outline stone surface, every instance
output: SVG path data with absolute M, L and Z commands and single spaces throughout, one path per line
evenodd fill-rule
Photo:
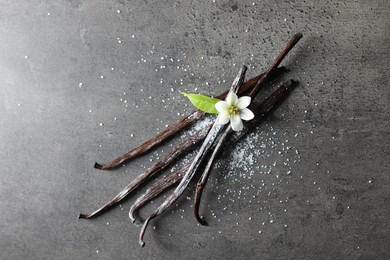
M 390 76 L 390 2 L 386 0 L 308 1 L 123 1 L 52 1 L 0 0 L 0 210 L 0 259 L 388 259 L 390 252 L 390 115 Z M 299 80 L 300 84 L 281 107 L 263 124 L 238 143 L 226 148 L 212 173 L 202 201 L 201 212 L 209 222 L 208 228 L 197 225 L 192 214 L 193 188 L 164 215 L 152 222 L 145 236 L 146 248 L 138 246 L 139 226 L 130 224 L 127 211 L 142 189 L 111 211 L 93 220 L 77 220 L 78 213 L 91 211 L 119 192 L 125 185 L 170 148 L 169 144 L 114 171 L 101 171 L 93 169 L 93 163 L 108 161 L 156 134 L 192 109 L 187 100 L 179 94 L 180 90 L 212 95 L 227 89 L 242 63 L 249 66 L 248 77 L 266 69 L 291 36 L 300 31 L 305 36 L 283 64 L 292 70 L 283 77 Z M 144 217 L 160 203 L 160 198 L 142 210 L 140 215 Z

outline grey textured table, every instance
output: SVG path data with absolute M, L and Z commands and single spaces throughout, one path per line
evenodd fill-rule
M 123 1 L 54 1 L 0 0 L 0 259 L 389 259 L 390 255 L 390 85 L 390 4 L 389 0 L 305 1 Z M 192 213 L 193 187 L 164 215 L 152 222 L 145 235 L 146 247 L 141 249 L 138 244 L 139 225 L 131 225 L 127 210 L 144 188 L 112 210 L 93 220 L 78 220 L 78 213 L 92 211 L 114 195 L 171 147 L 173 141 L 149 154 L 113 171 L 100 171 L 93 168 L 94 161 L 105 162 L 121 154 L 164 129 L 193 109 L 179 91 L 197 92 L 208 95 L 217 94 L 229 87 L 241 64 L 249 65 L 248 78 L 266 69 L 291 36 L 300 31 L 305 36 L 283 64 L 292 70 L 282 78 L 299 80 L 299 85 L 277 111 L 241 141 L 225 148 L 212 173 L 202 201 L 201 214 L 210 222 L 207 227 L 197 225 Z M 143 218 L 161 202 L 161 197 L 139 212 Z M 256 102 L 266 97 L 264 92 Z

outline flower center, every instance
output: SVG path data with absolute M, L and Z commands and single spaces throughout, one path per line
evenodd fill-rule
M 231 115 L 239 115 L 240 112 L 239 108 L 233 105 L 234 106 L 230 106 L 228 109 L 228 113 Z

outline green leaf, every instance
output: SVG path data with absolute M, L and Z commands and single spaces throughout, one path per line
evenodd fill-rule
M 186 96 L 191 102 L 194 106 L 204 112 L 212 114 L 218 114 L 218 112 L 215 107 L 215 104 L 221 100 L 198 94 L 191 94 L 183 92 L 179 92 L 182 94 Z

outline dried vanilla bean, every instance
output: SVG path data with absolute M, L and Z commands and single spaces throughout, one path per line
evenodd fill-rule
M 107 163 L 103 164 L 95 163 L 94 167 L 102 170 L 111 169 L 117 167 L 125 162 L 141 155 L 165 141 L 179 132 L 183 130 L 195 121 L 201 118 L 204 114 L 201 110 L 196 110 L 189 114 L 190 115 L 185 116 L 154 137 L 146 141 L 140 145 L 123 155 L 118 157 Z M 249 80 L 243 84 L 238 93 L 245 92 L 252 89 L 256 84 L 258 80 L 265 76 L 266 72 L 265 72 Z M 287 71 L 287 68 L 283 67 L 278 68 L 271 73 L 269 77 L 275 77 Z M 217 96 L 217 98 L 224 99 L 229 91 L 226 91 Z
M 210 130 L 205 139 L 196 156 L 188 169 L 183 177 L 181 181 L 172 194 L 150 215 L 145 221 L 140 232 L 139 238 L 139 242 L 142 247 L 145 244 L 143 240 L 144 234 L 149 222 L 156 217 L 166 210 L 168 207 L 172 205 L 184 191 L 186 189 L 201 163 L 204 159 L 218 137 L 224 127 L 223 125 L 218 124 L 218 119 L 217 119 Z M 244 80 L 247 67 L 243 66 L 234 81 L 230 90 L 231 91 L 237 92 Z
M 122 164 L 127 161 L 143 154 L 179 132 L 196 120 L 200 118 L 205 114 L 201 111 L 197 110 L 192 113 L 182 118 L 178 121 L 153 138 L 146 141 L 140 145 L 123 155 L 105 164 L 100 164 L 96 162 L 94 166 L 95 168 L 103 170 L 110 169 L 114 168 Z
M 202 174 L 201 177 L 196 185 L 196 188 L 194 202 L 194 214 L 196 219 L 199 223 L 203 225 L 207 225 L 207 222 L 202 219 L 199 215 L 199 206 L 202 193 L 203 190 L 205 186 L 212 166 L 218 152 L 226 137 L 230 132 L 231 130 L 231 125 L 227 126 L 225 130 L 218 140 L 218 141 Z

